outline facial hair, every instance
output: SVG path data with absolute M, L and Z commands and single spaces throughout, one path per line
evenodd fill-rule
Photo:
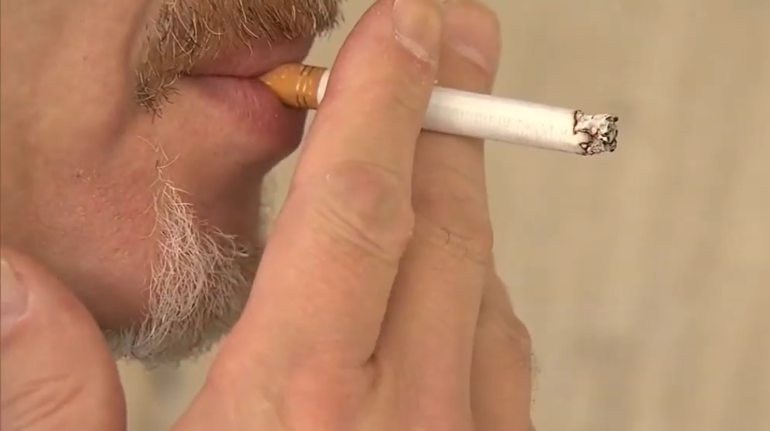
M 341 18 L 339 6 L 342 0 L 165 0 L 157 18 L 148 26 L 143 58 L 137 73 L 137 101 L 141 106 L 157 112 L 165 101 L 174 94 L 174 83 L 179 77 L 189 73 L 195 65 L 202 61 L 216 56 L 221 50 L 242 46 L 248 46 L 255 41 L 259 42 L 320 36 L 333 29 Z
M 207 351 L 236 323 L 248 299 L 251 285 L 261 252 L 258 242 L 240 240 L 200 221 L 195 215 L 191 205 L 182 200 L 183 192 L 164 179 L 158 181 L 160 189 L 154 200 L 156 224 L 151 237 L 157 240 L 158 250 L 156 259 L 151 266 L 151 275 L 148 288 L 149 297 L 141 324 L 118 331 L 105 331 L 108 343 L 116 358 L 136 359 L 149 367 L 167 364 L 174 364 Z
M 192 206 L 183 199 L 184 193 L 172 184 L 159 168 L 159 180 L 153 207 L 157 223 L 151 236 L 157 240 L 158 251 L 148 282 L 149 298 L 141 323 L 118 331 L 104 331 L 114 357 L 137 359 L 149 367 L 175 363 L 207 351 L 236 323 L 246 304 L 260 258 L 266 228 L 265 205 L 261 219 L 255 226 L 253 238 L 237 238 L 226 233 L 198 218 Z M 270 41 L 319 36 L 334 28 L 340 17 L 338 6 L 341 0 L 165 0 L 158 16 L 147 26 L 142 59 L 137 71 L 136 99 L 139 105 L 158 115 L 164 105 L 175 93 L 174 82 L 191 71 L 200 62 L 216 56 L 221 50 L 249 44 L 254 41 Z

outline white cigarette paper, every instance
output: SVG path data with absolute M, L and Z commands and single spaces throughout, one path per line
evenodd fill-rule
M 607 152 L 613 152 L 617 146 L 617 117 L 609 114 L 589 115 L 579 111 L 445 88 L 435 87 L 432 93 L 422 128 L 435 132 L 503 142 L 532 147 L 589 156 Z M 321 78 L 317 96 L 318 103 L 322 102 L 328 82 L 330 72 L 328 69 Z

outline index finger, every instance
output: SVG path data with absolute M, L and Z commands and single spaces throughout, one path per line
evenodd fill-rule
M 359 22 L 337 58 L 328 83 L 324 99 L 308 135 L 293 182 L 311 181 L 347 165 L 362 164 L 390 172 L 405 183 L 410 183 L 416 140 L 421 130 L 425 112 L 435 80 L 440 42 L 441 19 L 437 0 L 381 0 L 376 3 Z
M 273 344 L 272 350 L 293 357 L 283 359 L 288 363 L 298 356 L 306 360 L 321 356 L 351 365 L 367 362 L 374 349 L 400 258 L 411 233 L 413 218 L 410 199 L 412 170 L 416 142 L 433 85 L 440 42 L 441 12 L 436 0 L 396 0 L 381 0 L 375 4 L 359 22 L 340 54 L 331 77 L 324 102 L 309 133 L 287 200 L 274 226 L 274 231 L 266 249 L 244 317 L 238 326 L 247 327 L 248 337 Z

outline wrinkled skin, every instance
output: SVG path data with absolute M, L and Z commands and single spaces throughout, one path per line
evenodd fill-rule
M 337 58 L 326 99 L 307 137 L 289 194 L 268 241 L 260 232 L 263 176 L 300 143 L 304 113 L 281 108 L 263 92 L 228 87 L 235 77 L 252 76 L 267 64 L 301 60 L 313 37 L 333 28 L 339 13 L 335 0 L 182 0 L 174 2 L 123 0 L 2 0 L 2 362 L 2 431 L 55 430 L 113 431 L 125 429 L 125 405 L 112 356 L 136 357 L 150 364 L 174 362 L 204 350 L 230 328 L 203 389 L 173 429 L 182 431 L 203 430 L 530 430 L 530 341 L 495 273 L 481 142 L 419 131 L 433 83 L 478 92 L 491 91 L 500 51 L 499 28 L 493 12 L 473 0 L 452 1 L 442 6 L 429 0 L 377 0 L 357 25 Z

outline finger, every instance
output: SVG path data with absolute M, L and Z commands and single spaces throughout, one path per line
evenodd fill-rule
M 359 22 L 340 53 L 324 104 L 311 130 L 287 200 L 276 222 L 256 279 L 254 290 L 243 319 L 231 337 L 236 337 L 241 326 L 246 338 L 277 346 L 273 351 L 299 356 L 306 360 L 323 356 L 360 364 L 367 361 L 372 354 L 397 268 L 397 263 L 411 234 L 413 218 L 409 196 L 415 145 L 431 90 L 440 40 L 440 8 L 434 0 L 398 0 L 394 9 L 392 0 L 383 0 L 376 3 Z M 239 338 L 237 349 L 245 351 L 249 342 Z M 422 48 L 414 48 L 417 39 L 423 39 Z
M 476 334 L 472 372 L 472 408 L 477 427 L 485 431 L 528 431 L 534 428 L 531 422 L 532 383 L 531 346 L 530 336 L 525 326 L 515 315 L 505 287 L 496 275 L 492 273 L 485 289 Z
M 1 353 L 0 428 L 4 431 L 56 431 L 60 430 L 111 431 L 124 430 L 126 421 L 123 395 L 116 367 L 95 323 L 79 302 L 57 282 L 28 260 L 4 250 L 2 265 L 2 318 Z
M 416 218 L 414 236 L 403 258 L 383 330 L 383 337 L 378 357 L 396 356 L 423 386 L 433 386 L 436 396 L 463 396 L 468 404 L 473 339 L 492 245 L 491 230 L 486 194 L 483 141 L 433 133 L 424 133 L 418 143 L 415 162 L 413 202 Z M 489 93 L 492 88 L 500 52 L 500 37 L 498 21 L 494 12 L 477 1 L 461 0 L 444 3 L 445 42 L 439 72 L 439 83 L 444 86 L 481 93 Z
M 434 81 L 441 41 L 441 25 L 440 8 L 436 0 L 379 0 L 362 18 L 345 44 L 334 64 L 323 102 L 308 133 L 304 149 L 301 154 L 294 180 L 294 187 L 306 181 L 315 181 L 339 170 L 345 170 L 350 165 L 372 166 L 390 173 L 405 185 L 410 181 L 414 159 L 415 141 L 422 127 L 423 119 Z

